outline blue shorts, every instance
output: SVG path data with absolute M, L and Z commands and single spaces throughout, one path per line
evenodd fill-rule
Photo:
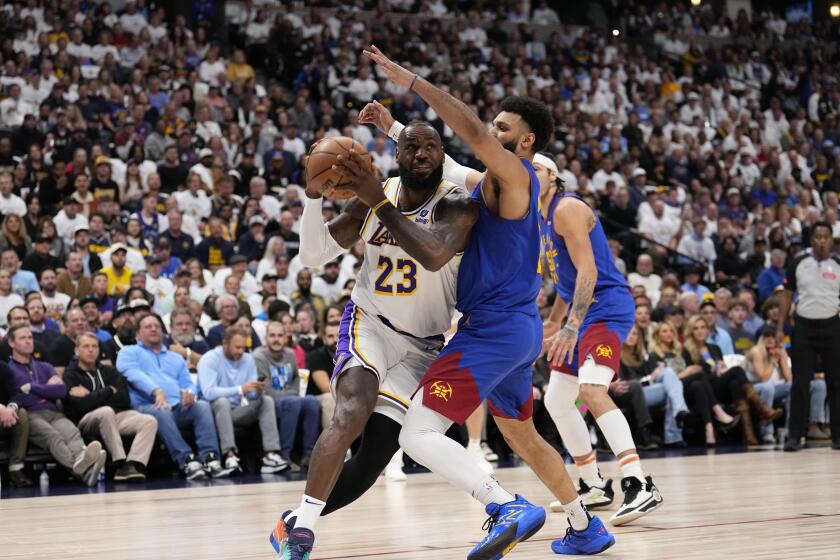
M 542 344 L 542 322 L 540 316 L 518 312 L 477 310 L 466 315 L 461 319 L 457 332 L 430 367 L 417 390 L 423 392 L 423 405 L 437 412 L 456 423 L 462 424 L 483 401 L 487 400 L 491 412 L 494 416 L 524 420 L 531 417 L 533 408 L 532 365 L 539 356 Z
M 598 295 L 588 311 L 583 323 L 579 329 L 578 340 L 573 352 L 570 364 L 567 360 L 558 368 L 552 366 L 553 370 L 576 376 L 580 367 L 587 358 L 594 360 L 595 364 L 609 367 L 617 375 L 620 369 L 620 357 L 622 344 L 626 339 L 635 321 L 635 305 L 629 290 L 616 288 Z

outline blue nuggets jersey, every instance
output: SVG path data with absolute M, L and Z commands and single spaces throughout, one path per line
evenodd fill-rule
M 565 243 L 562 237 L 557 235 L 553 227 L 553 216 L 558 203 L 565 197 L 570 197 L 582 200 L 575 193 L 559 193 L 550 203 L 547 220 L 543 222 L 541 230 L 543 243 L 550 273 L 557 292 L 566 303 L 571 302 L 576 284 L 577 270 L 572 261 Z M 594 294 L 596 300 L 606 295 L 609 290 L 618 288 L 626 292 L 629 288 L 629 284 L 615 265 L 606 235 L 598 217 L 595 215 L 595 225 L 589 233 L 590 242 L 593 250 L 596 268 L 598 273 Z
M 462 257 L 457 284 L 457 309 L 465 315 L 475 310 L 498 311 L 502 312 L 517 311 L 537 315 L 536 299 L 540 286 L 538 272 L 540 253 L 540 241 L 539 182 L 530 161 L 522 160 L 530 179 L 530 200 L 528 214 L 520 220 L 506 220 L 493 213 L 486 205 L 481 192 L 481 181 L 473 190 L 471 196 L 478 204 L 480 213 Z

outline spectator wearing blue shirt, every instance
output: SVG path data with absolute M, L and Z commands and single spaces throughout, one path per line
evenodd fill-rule
M 784 285 L 786 271 L 785 266 L 786 253 L 780 249 L 775 249 L 771 251 L 770 266 L 764 269 L 757 277 L 759 302 L 762 302 L 771 296 L 777 287 Z
M 253 357 L 246 352 L 249 333 L 246 329 L 233 326 L 226 329 L 223 335 L 221 345 L 203 355 L 197 365 L 200 398 L 211 402 L 225 460 L 225 468 L 234 471 L 241 471 L 234 432 L 234 426 L 251 426 L 258 423 L 262 438 L 262 447 L 265 453 L 262 459 L 261 473 L 268 474 L 279 472 L 288 468 L 288 463 L 279 455 L 280 443 L 273 398 L 265 394 L 265 384 L 257 380 L 257 368 Z
M 702 301 L 706 295 L 712 292 L 705 286 L 700 283 L 701 274 L 703 273 L 704 269 L 698 266 L 689 268 L 685 273 L 685 281 L 681 288 L 681 292 L 694 292 L 697 296 L 698 300 Z
M 751 191 L 750 197 L 754 200 L 758 200 L 766 208 L 768 208 L 775 205 L 778 199 L 778 193 L 773 188 L 773 182 L 768 176 L 761 179 L 760 184 Z
M 32 291 L 40 291 L 40 287 L 37 279 L 34 273 L 30 271 L 21 269 L 21 262 L 15 250 L 11 248 L 6 248 L 0 257 L 0 265 L 3 269 L 8 270 L 12 278 L 12 292 L 16 293 L 22 297 Z
M 129 384 L 132 407 L 141 412 L 154 416 L 158 422 L 158 433 L 169 451 L 171 457 L 188 480 L 209 476 L 216 478 L 229 475 L 230 471 L 221 466 L 217 434 L 211 407 L 208 402 L 196 400 L 196 388 L 191 379 L 184 359 L 163 345 L 163 324 L 157 315 L 148 315 L 139 320 L 137 334 L 137 344 L 124 347 L 117 357 L 117 368 L 126 378 Z M 194 430 L 199 453 L 203 460 L 202 464 L 182 437 L 179 428 L 188 426 Z
M 700 309 L 700 314 L 706 322 L 709 328 L 709 334 L 707 339 L 707 343 L 717 345 L 724 356 L 735 353 L 733 343 L 731 337 L 727 331 L 718 327 L 717 322 L 718 312 L 713 301 L 709 300 L 702 303 Z

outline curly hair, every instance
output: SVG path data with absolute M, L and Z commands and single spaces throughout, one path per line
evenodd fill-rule
M 548 143 L 554 131 L 554 121 L 550 110 L 544 103 L 534 98 L 521 96 L 509 96 L 502 100 L 499 110 L 519 114 L 536 137 L 532 148 L 534 153 L 544 150 Z

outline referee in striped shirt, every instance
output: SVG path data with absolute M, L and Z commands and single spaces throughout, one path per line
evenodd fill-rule
M 829 399 L 832 448 L 840 450 L 840 258 L 832 254 L 833 247 L 832 226 L 826 222 L 818 222 L 813 226 L 811 240 L 811 252 L 801 255 L 788 267 L 781 299 L 781 320 L 777 328 L 777 337 L 783 341 L 784 320 L 789 316 L 793 293 L 798 292 L 799 296 L 793 320 L 791 353 L 793 377 L 790 396 L 789 434 L 784 451 L 797 451 L 802 448 L 809 414 L 809 388 L 817 366 L 817 356 L 821 358 L 825 373 Z

